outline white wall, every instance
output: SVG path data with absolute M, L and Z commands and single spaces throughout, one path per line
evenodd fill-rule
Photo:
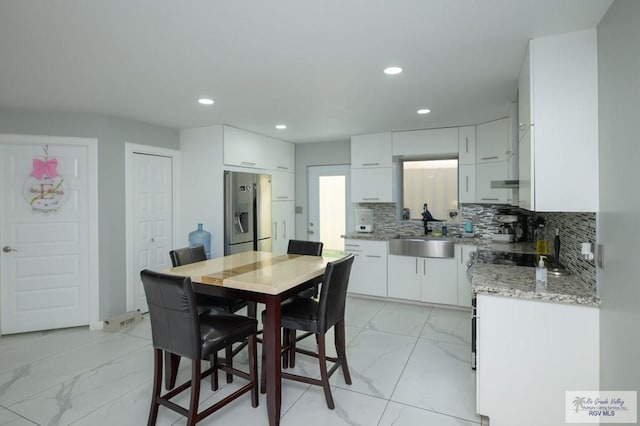
M 598 26 L 599 98 L 599 144 L 600 206 L 598 238 L 605 248 L 604 269 L 599 269 L 599 286 L 602 302 L 600 324 L 600 381 L 602 390 L 640 390 L 640 276 L 637 264 L 637 250 L 640 234 L 638 223 L 640 216 L 640 192 L 638 188 L 638 166 L 640 162 L 640 147 L 638 137 L 640 82 L 640 2 L 633 0 L 616 0 Z M 589 332 L 585 330 L 587 340 Z
M 179 148 L 178 130 L 99 114 L 5 109 L 0 108 L 0 133 L 82 137 L 98 138 L 99 232 L 99 288 L 100 306 L 99 319 L 103 320 L 126 311 L 125 229 L 125 142 L 175 149 Z
M 302 144 L 296 144 L 296 208 L 302 207 L 302 213 L 296 213 L 296 239 L 307 239 L 308 207 L 308 168 L 309 166 L 350 164 L 350 141 L 340 141 L 338 142 L 306 143 Z

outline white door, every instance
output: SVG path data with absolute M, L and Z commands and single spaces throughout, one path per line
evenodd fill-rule
M 350 187 L 350 167 L 346 165 L 338 165 L 334 166 L 315 166 L 309 167 L 308 175 L 309 193 L 309 221 L 307 225 L 308 240 L 322 241 L 324 245 L 324 251 L 344 251 L 344 240 L 340 236 L 354 229 L 354 206 L 351 202 Z
M 169 252 L 173 247 L 173 158 L 164 156 L 134 153 L 133 158 L 132 192 L 133 198 L 134 218 L 133 223 L 134 249 L 133 270 L 135 275 L 134 300 L 134 308 L 144 312 L 148 311 L 143 285 L 139 278 L 139 272 L 144 269 L 149 269 L 157 271 L 171 266 Z
M 97 173 L 95 152 L 96 140 L 2 135 L 0 139 L 0 153 L 2 168 L 0 175 L 0 197 L 2 204 L 0 211 L 0 244 L 3 248 L 0 257 L 1 333 L 5 334 L 76 326 L 89 324 L 89 312 L 91 285 L 95 285 L 97 273 L 97 227 L 95 209 Z

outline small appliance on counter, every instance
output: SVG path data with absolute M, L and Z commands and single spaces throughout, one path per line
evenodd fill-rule
M 499 224 L 497 232 L 493 234 L 492 239 L 495 242 L 505 242 L 505 243 L 526 241 L 527 235 L 526 217 L 512 211 L 505 209 L 506 210 L 501 210 L 496 214 L 495 219 Z
M 373 210 L 369 209 L 361 208 L 355 208 L 355 228 L 356 232 L 369 233 L 373 233 Z

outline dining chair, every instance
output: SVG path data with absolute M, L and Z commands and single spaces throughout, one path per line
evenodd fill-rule
M 326 402 L 329 409 L 335 409 L 328 378 L 341 366 L 346 385 L 352 383 L 346 358 L 345 327 L 344 319 L 347 289 L 354 256 L 350 254 L 334 262 L 329 262 L 326 267 L 320 292 L 319 299 L 309 298 L 296 298 L 282 305 L 281 323 L 284 330 L 299 330 L 308 332 L 315 335 L 317 343 L 317 352 L 295 347 L 295 338 L 289 341 L 290 348 L 284 348 L 283 353 L 290 350 L 306 355 L 318 358 L 321 376 L 320 380 L 286 372 L 282 372 L 282 378 L 322 386 L 324 390 Z M 337 357 L 330 357 L 326 355 L 326 345 L 325 338 L 326 334 L 333 326 L 335 334 L 335 345 Z M 266 391 L 266 376 L 264 367 L 265 357 L 263 352 L 262 360 L 263 364 L 261 379 L 261 393 Z M 334 363 L 330 370 L 327 370 L 327 360 Z M 262 312 L 263 322 L 266 313 Z
M 315 256 L 322 256 L 323 248 L 323 243 L 321 242 L 304 240 L 289 240 L 288 245 L 287 254 L 293 254 Z M 282 362 L 283 368 L 294 367 L 295 365 L 295 352 L 291 351 L 287 351 L 283 353 Z M 319 283 L 317 283 L 312 287 L 304 290 L 296 295 L 295 297 L 309 298 L 318 296 Z M 285 347 L 288 345 L 289 337 L 286 333 L 282 337 L 283 341 L 282 346 Z M 292 338 L 296 338 L 296 330 L 289 330 L 293 334 Z M 300 337 L 297 339 L 301 340 L 309 336 L 307 334 Z
M 249 317 L 256 318 L 256 304 L 247 302 L 241 299 L 233 299 L 196 293 L 196 302 L 199 313 L 205 313 L 211 310 L 224 313 L 235 313 L 247 306 Z M 173 267 L 180 266 L 202 261 L 207 260 L 205 248 L 202 244 L 197 246 L 180 248 L 170 251 L 170 256 Z M 165 388 L 169 391 L 175 384 L 176 378 L 180 360 L 179 356 L 166 354 L 166 357 L 170 358 L 165 365 L 166 371 Z M 227 364 L 233 367 L 233 358 L 238 352 L 244 348 L 244 343 L 234 350 L 231 345 L 225 349 L 225 355 Z M 233 375 L 227 374 L 226 379 L 228 384 L 233 381 Z
M 187 417 L 187 425 L 194 425 L 214 412 L 246 393 L 251 391 L 251 403 L 254 408 L 258 406 L 257 353 L 256 335 L 257 329 L 257 320 L 248 317 L 211 311 L 199 313 L 190 277 L 169 275 L 143 269 L 140 274 L 149 308 L 154 356 L 154 378 L 151 404 L 148 421 L 148 425 L 155 425 L 160 404 Z M 199 402 L 201 379 L 209 375 L 216 375 L 219 369 L 250 381 L 232 394 L 199 412 Z M 191 379 L 161 395 L 163 362 L 163 351 L 192 360 Z M 240 371 L 220 361 L 217 356 L 217 351 L 235 342 L 247 340 L 249 341 L 249 372 Z M 191 387 L 189 408 L 181 406 L 170 400 L 187 389 Z M 212 366 L 203 372 L 201 368 L 201 360 L 209 360 Z

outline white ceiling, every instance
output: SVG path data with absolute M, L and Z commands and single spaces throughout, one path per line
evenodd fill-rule
M 509 102 L 516 100 L 517 77 L 528 38 L 595 27 L 613 1 L 609 0 L 218 0 L 109 0 L 0 0 L 0 107 L 102 113 L 177 128 L 189 128 L 225 123 L 294 142 L 344 140 L 355 134 L 473 124 L 505 116 Z M 392 78 L 381 71 L 390 64 L 402 66 L 406 72 Z M 214 98 L 216 104 L 206 108 L 195 101 L 204 95 Z M 414 112 L 423 106 L 434 111 L 425 117 Z M 275 130 L 276 123 L 288 124 L 288 130 Z

